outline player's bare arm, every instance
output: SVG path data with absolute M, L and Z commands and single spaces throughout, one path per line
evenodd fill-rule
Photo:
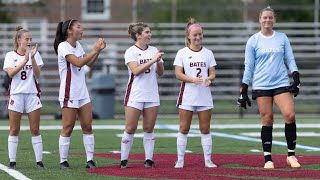
M 214 82 L 215 76 L 215 67 L 210 67 L 209 70 L 209 75 L 205 80 L 205 85 L 208 86 L 212 83 L 213 80 Z
M 179 80 L 186 82 L 198 84 L 198 85 L 202 83 L 203 81 L 202 77 L 190 77 L 184 74 L 183 67 L 177 66 L 175 66 L 176 78 Z
M 104 38 L 100 38 L 96 41 L 99 43 L 99 47 L 100 49 L 99 53 L 94 56 L 86 65 L 90 67 L 94 64 L 98 57 L 101 51 L 106 47 L 106 43 Z M 86 56 L 85 54 L 84 56 Z
M 37 64 L 35 58 L 35 54 L 36 54 L 38 50 L 38 46 L 36 43 L 36 46 L 32 46 L 30 50 L 28 47 L 26 50 L 26 54 L 27 56 L 30 52 L 31 49 L 31 58 L 33 72 L 35 77 L 37 78 L 39 77 L 41 72 L 40 68 Z
M 72 54 L 70 54 L 66 56 L 66 60 L 77 67 L 81 68 L 81 67 L 85 65 L 96 56 L 100 53 L 100 45 L 99 41 L 96 41 L 93 46 L 93 48 L 92 52 L 83 57 L 79 59 L 74 55 Z
M 10 78 L 12 78 L 25 66 L 28 61 L 28 58 L 25 58 L 24 61 L 23 61 L 17 66 L 13 68 L 9 68 L 9 67 L 6 69 Z

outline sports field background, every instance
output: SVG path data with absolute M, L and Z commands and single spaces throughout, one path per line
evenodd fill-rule
M 60 132 L 61 121 L 51 120 L 42 120 L 41 123 L 42 128 L 41 132 L 43 139 L 44 151 L 44 163 L 47 169 L 40 171 L 35 168 L 34 155 L 32 147 L 30 134 L 28 130 L 22 130 L 19 136 L 19 143 L 17 155 L 17 170 L 30 179 L 115 179 L 113 178 L 127 179 L 127 173 L 123 173 L 122 177 L 116 177 L 93 174 L 86 171 L 85 166 L 86 159 L 84 153 L 84 149 L 82 141 L 82 134 L 81 130 L 74 130 L 71 138 L 71 142 L 68 160 L 71 166 L 71 170 L 63 171 L 59 169 L 59 159 L 58 140 Z M 263 156 L 261 150 L 261 143 L 248 140 L 239 140 L 228 136 L 255 138 L 259 140 L 259 136 L 250 136 L 242 133 L 260 133 L 260 123 L 258 119 L 225 119 L 212 119 L 213 147 L 213 163 L 215 154 L 246 154 L 255 154 L 262 155 L 256 161 L 261 164 L 261 168 L 256 168 L 257 171 L 263 172 Z M 100 154 L 117 154 L 119 158 L 120 145 L 120 141 L 123 130 L 124 120 L 94 120 L 95 147 L 95 153 Z M 298 119 L 298 134 L 302 133 L 298 138 L 298 144 L 308 146 L 307 148 L 296 148 L 297 157 L 304 156 L 315 155 L 319 155 L 319 127 L 317 119 L 303 118 Z M 176 154 L 176 136 L 178 128 L 178 119 L 158 119 L 155 131 L 156 135 L 155 150 L 155 155 L 168 154 Z M 202 150 L 197 119 L 195 118 L 189 134 L 187 149 L 189 152 L 186 157 L 190 154 L 202 154 Z M 7 144 L 8 130 L 8 121 L 0 121 L 0 164 L 8 166 Z M 106 167 L 106 172 L 111 165 L 114 169 L 119 163 L 120 159 L 94 157 L 99 168 Z M 141 135 L 142 132 L 140 127 L 135 136 L 134 143 L 131 154 L 142 154 L 144 153 Z M 282 133 L 279 138 L 276 134 L 273 139 L 275 141 L 285 142 L 282 119 L 278 118 L 275 121 L 274 134 Z M 273 144 L 272 154 L 286 155 L 287 147 Z M 319 165 L 302 164 L 302 168 L 295 171 L 309 170 L 320 170 Z M 143 163 L 144 159 L 135 160 L 131 160 L 129 155 L 129 163 L 140 162 L 141 166 L 135 166 L 130 170 L 144 170 Z M 0 170 L 0 179 L 14 179 L 8 173 Z M 28 120 L 22 120 L 22 129 L 28 129 Z M 173 169 L 175 159 L 171 159 L 171 164 L 166 164 Z M 218 164 L 219 168 L 224 168 L 228 164 Z M 291 168 L 281 168 L 282 170 L 291 171 Z M 44 130 L 50 127 L 56 130 Z M 202 156 L 197 161 L 203 161 Z M 234 159 L 234 164 L 237 164 L 237 159 Z M 205 170 L 205 168 L 197 167 L 201 170 Z M 155 159 L 156 167 L 157 169 L 157 159 Z M 153 173 L 158 173 L 156 168 Z M 312 150 L 307 150 L 309 148 L 316 148 Z M 233 168 L 240 168 L 233 165 Z M 308 124 L 307 128 L 303 127 Z

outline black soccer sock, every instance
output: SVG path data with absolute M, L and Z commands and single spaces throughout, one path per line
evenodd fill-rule
M 296 124 L 295 122 L 290 124 L 285 123 L 285 135 L 287 142 L 288 152 L 288 156 L 292 156 L 295 155 L 296 140 L 297 136 L 296 131 Z
M 264 154 L 265 162 L 270 161 L 272 161 L 271 155 L 272 141 L 272 132 L 273 126 L 262 126 L 261 133 L 261 137 L 262 143 Z

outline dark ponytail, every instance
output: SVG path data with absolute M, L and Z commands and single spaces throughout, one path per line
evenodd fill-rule
M 58 46 L 61 42 L 65 41 L 65 37 L 64 36 L 66 35 L 63 35 L 62 28 L 63 22 L 59 22 L 57 26 L 56 34 L 54 42 L 54 49 L 56 54 L 58 54 Z
M 58 46 L 61 42 L 66 41 L 66 40 L 68 36 L 67 37 L 68 33 L 67 35 L 67 29 L 72 29 L 72 27 L 75 23 L 76 21 L 77 23 L 77 20 L 71 19 L 69 20 L 68 20 L 64 22 L 59 22 L 57 26 L 56 34 L 54 42 L 54 49 L 57 55 L 58 53 Z

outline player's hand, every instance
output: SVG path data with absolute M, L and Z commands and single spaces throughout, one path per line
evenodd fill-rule
M 212 82 L 208 76 L 205 80 L 205 85 L 206 87 L 210 86 L 210 85 Z
M 34 57 L 38 50 L 38 44 L 36 44 L 36 45 L 31 47 L 31 58 L 35 58 Z
M 98 40 L 100 44 L 100 51 L 103 50 L 106 46 L 106 42 L 104 38 L 99 38 L 99 40 Z
M 251 107 L 251 102 L 247 94 L 248 89 L 248 85 L 244 83 L 242 83 L 242 85 L 240 89 L 240 95 L 238 99 L 237 103 L 239 107 L 243 107 L 243 108 L 247 109 L 247 103 L 249 107 L 250 105 Z
M 95 43 L 93 45 L 93 51 L 95 51 L 99 53 L 100 51 L 100 47 L 102 43 L 100 40 L 99 40 L 95 41 Z
M 292 75 L 293 77 L 294 82 L 288 87 L 289 92 L 293 94 L 295 98 L 299 93 L 300 85 L 300 83 L 299 72 L 295 71 L 294 71 Z
M 155 63 L 156 62 L 160 61 L 160 60 L 164 54 L 165 53 L 159 50 L 152 59 Z
M 201 76 L 197 76 L 199 77 L 194 78 L 192 82 L 198 85 L 202 84 L 203 80 Z

